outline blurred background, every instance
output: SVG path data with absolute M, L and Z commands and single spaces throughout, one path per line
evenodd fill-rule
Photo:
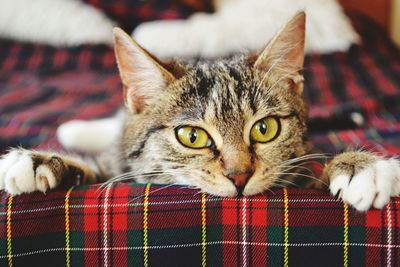
M 381 152 L 395 153 L 400 144 L 400 55 L 398 47 L 400 43 L 400 0 L 34 0 L 0 0 L 0 152 L 4 152 L 10 146 L 34 147 L 44 149 L 59 149 L 60 145 L 54 135 L 58 125 L 72 119 L 89 119 L 110 116 L 123 104 L 121 88 L 112 48 L 112 27 L 119 26 L 131 35 L 147 49 L 162 59 L 178 57 L 199 59 L 225 57 L 241 52 L 256 52 L 263 48 L 284 23 L 299 10 L 305 10 L 307 14 L 306 58 L 304 72 L 306 89 L 305 96 L 310 104 L 311 123 L 315 131 L 310 139 L 327 151 L 344 149 L 349 143 L 372 148 Z

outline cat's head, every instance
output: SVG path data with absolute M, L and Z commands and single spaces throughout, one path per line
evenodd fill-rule
M 163 63 L 142 48 L 120 29 L 114 31 L 116 56 L 124 89 L 124 96 L 127 114 L 121 146 L 126 169 L 143 182 L 174 183 L 187 185 L 199 188 L 206 192 L 222 196 L 251 195 L 260 193 L 278 183 L 285 172 L 290 172 L 290 165 L 288 160 L 305 154 L 305 138 L 307 109 L 302 97 L 303 80 L 300 72 L 303 66 L 304 56 L 305 13 L 299 13 L 284 27 L 259 55 L 241 56 L 233 59 L 187 65 L 175 62 Z

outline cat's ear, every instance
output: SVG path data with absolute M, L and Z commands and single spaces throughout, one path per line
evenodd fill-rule
M 114 28 L 114 45 L 115 53 L 120 75 L 124 89 L 124 98 L 127 108 L 136 113 L 140 113 L 152 99 L 159 95 L 161 91 L 170 83 L 176 79 L 173 74 L 166 70 L 157 59 L 138 44 L 127 34 L 122 30 L 118 28 Z
M 300 12 L 293 17 L 285 26 L 270 42 L 257 58 L 253 66 L 255 68 L 263 71 L 267 74 L 275 75 L 281 79 L 289 79 L 293 81 L 296 86 L 296 90 L 299 94 L 303 91 L 301 69 L 303 68 L 304 58 L 305 32 L 305 12 Z

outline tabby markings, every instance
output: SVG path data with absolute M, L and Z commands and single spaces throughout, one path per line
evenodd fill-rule
M 158 126 L 150 129 L 145 135 L 140 143 L 139 148 L 131 152 L 130 151 L 129 158 L 138 158 L 142 153 L 145 146 L 151 135 L 152 135 L 157 132 L 166 128 L 166 126 L 161 125 L 163 126 Z

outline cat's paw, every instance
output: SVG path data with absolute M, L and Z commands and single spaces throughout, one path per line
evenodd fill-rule
M 400 193 L 400 162 L 395 159 L 385 159 L 366 152 L 349 152 L 337 155 L 326 168 L 326 171 L 330 181 L 329 187 L 332 194 L 337 195 L 345 202 L 349 204 L 359 211 L 366 211 L 372 206 L 379 209 L 383 208 L 390 200 L 390 196 L 398 196 Z
M 56 169 L 63 168 L 62 163 L 56 157 L 45 160 L 45 156 L 33 152 L 20 149 L 15 149 L 4 155 L 0 160 L 0 190 L 4 190 L 13 195 L 18 195 L 24 193 L 30 193 L 36 191 L 46 192 L 48 190 L 54 188 L 59 184 L 61 179 L 57 175 Z
M 107 118 L 89 121 L 74 120 L 64 123 L 57 128 L 57 135 L 58 139 L 63 146 L 65 148 L 86 153 L 98 153 L 107 149 L 110 148 L 118 137 L 120 132 L 122 120 L 121 115 L 111 118 Z

